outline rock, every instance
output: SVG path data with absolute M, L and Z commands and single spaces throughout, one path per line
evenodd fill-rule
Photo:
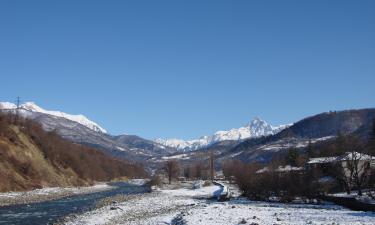
M 233 205 L 231 208 L 235 208 L 237 207 Z
M 238 223 L 241 224 L 246 224 L 247 222 L 244 218 Z

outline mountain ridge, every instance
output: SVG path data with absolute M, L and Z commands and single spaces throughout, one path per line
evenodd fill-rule
M 24 104 L 20 105 L 17 112 L 16 111 L 17 106 L 12 103 L 4 102 L 0 104 L 0 112 L 15 114 L 18 113 L 22 117 L 27 118 L 40 123 L 45 130 L 50 132 L 52 131 L 57 133 L 63 138 L 76 143 L 83 144 L 90 147 L 93 147 L 109 155 L 122 159 L 126 159 L 138 161 L 146 161 L 150 158 L 163 156 L 175 151 L 175 150 L 154 142 L 135 135 L 112 135 L 108 133 L 101 132 L 100 130 L 96 129 L 71 119 L 71 117 L 65 118 L 68 114 L 60 112 L 56 115 L 50 111 L 43 110 L 34 103 L 26 105 Z M 91 121 L 94 126 L 96 123 Z
M 64 112 L 58 111 L 45 110 L 33 102 L 26 102 L 20 105 L 19 104 L 19 109 L 22 109 L 30 111 L 35 112 L 46 114 L 63 118 L 79 123 L 95 131 L 103 133 L 107 133 L 107 131 L 95 122 L 91 120 L 90 120 L 85 116 L 81 114 L 75 115 L 69 114 Z M 9 102 L 0 102 L 0 109 L 7 110 L 15 110 L 17 109 L 17 105 Z
M 282 125 L 278 126 L 273 126 L 258 117 L 256 117 L 244 126 L 239 128 L 233 128 L 229 130 L 219 131 L 215 132 L 213 135 L 207 136 L 203 136 L 197 139 L 190 140 L 174 139 L 176 138 L 168 139 L 163 139 L 159 138 L 154 140 L 156 142 L 162 144 L 166 146 L 175 148 L 180 151 L 184 152 L 189 151 L 194 151 L 198 149 L 204 148 L 216 143 L 223 141 L 241 141 L 250 138 L 254 138 L 258 137 L 271 135 L 275 134 L 288 127 L 293 124 Z

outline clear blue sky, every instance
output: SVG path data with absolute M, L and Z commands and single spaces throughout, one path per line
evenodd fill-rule
M 162 137 L 193 138 L 219 130 L 242 126 L 257 115 L 275 125 L 297 121 L 303 117 L 325 111 L 355 108 L 375 107 L 375 1 L 299 1 L 200 1 L 11 1 L 1 0 L 0 8 L 0 101 L 13 101 L 19 95 L 23 101 L 33 101 L 47 109 L 54 109 L 76 114 L 81 113 L 100 124 L 113 134 L 128 133 L 150 138 Z

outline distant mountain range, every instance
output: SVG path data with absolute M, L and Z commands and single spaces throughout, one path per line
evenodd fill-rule
M 222 155 L 226 159 L 230 155 L 235 155 L 235 158 L 248 162 L 255 161 L 268 161 L 277 154 L 281 154 L 291 147 L 302 149 L 306 147 L 309 141 L 314 143 L 326 141 L 337 136 L 339 134 L 347 135 L 350 134 L 354 134 L 366 140 L 370 134 L 372 124 L 375 117 L 375 108 L 371 109 L 348 110 L 342 111 L 335 111 L 327 112 L 308 117 L 297 122 L 286 129 L 274 135 L 259 139 L 253 140 L 250 139 L 240 143 L 227 152 Z
M 124 158 L 139 161 L 144 161 L 153 157 L 160 157 L 175 152 L 175 150 L 154 142 L 142 138 L 135 135 L 118 135 L 116 136 L 108 134 L 105 129 L 101 127 L 96 123 L 81 115 L 71 115 L 63 112 L 46 110 L 36 105 L 35 103 L 28 102 L 19 106 L 18 111 L 19 115 L 36 121 L 42 124 L 43 128 L 48 131 L 56 131 L 59 135 L 68 140 L 78 143 L 84 144 L 98 149 L 113 156 L 120 158 Z M 7 112 L 16 113 L 17 108 L 13 103 L 3 102 L 0 105 L 0 111 Z
M 273 135 L 290 126 L 292 124 L 277 126 L 273 126 L 264 121 L 259 118 L 254 118 L 251 122 L 244 126 L 245 127 L 236 128 L 226 131 L 218 131 L 210 136 L 204 136 L 198 139 L 191 140 L 187 141 L 178 139 L 156 139 L 155 142 L 159 143 L 172 148 L 175 148 L 179 151 L 185 152 L 188 151 L 193 151 L 204 148 L 222 141 L 236 141 L 238 142 L 250 138 L 255 138 L 263 136 Z
M 178 159 L 187 163 L 200 159 L 205 152 L 210 151 L 214 152 L 216 156 L 216 163 L 220 166 L 220 162 L 230 159 L 240 160 L 246 162 L 268 162 L 275 157 L 282 156 L 287 152 L 289 148 L 295 148 L 301 150 L 307 147 L 308 143 L 321 143 L 330 141 L 339 134 L 347 135 L 352 133 L 365 140 L 369 138 L 373 121 L 375 118 L 375 108 L 370 109 L 348 110 L 327 112 L 308 117 L 301 120 L 273 135 L 263 136 L 255 138 L 249 138 L 244 140 L 239 143 L 234 141 L 222 141 L 202 149 L 196 151 L 185 153 L 178 153 L 168 157 Z
M 72 115 L 57 111 L 48 111 L 31 102 L 20 105 L 18 111 L 19 115 L 36 121 L 42 124 L 43 128 L 48 131 L 54 131 L 67 140 L 93 147 L 118 158 L 122 158 L 145 163 L 150 167 L 169 159 L 176 159 L 188 161 L 200 160 L 200 155 L 208 151 L 214 151 L 218 162 L 228 159 L 237 159 L 247 162 L 266 162 L 291 147 L 302 149 L 310 142 L 324 142 L 334 137 L 339 133 L 346 134 L 355 134 L 363 138 L 367 138 L 375 115 L 375 109 L 365 109 L 327 112 L 305 118 L 293 124 L 278 126 L 273 126 L 257 117 L 243 127 L 226 131 L 219 131 L 210 136 L 205 136 L 198 139 L 187 141 L 176 139 L 158 139 L 154 141 L 145 139 L 135 135 L 110 135 L 101 126 L 82 115 Z M 0 106 L 0 112 L 16 113 L 17 108 L 13 103 L 2 102 Z

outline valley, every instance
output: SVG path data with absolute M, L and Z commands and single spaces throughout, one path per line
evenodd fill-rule
M 0 5 L 0 225 L 375 225 L 375 0 L 319 0 L 309 1 L 287 0 L 249 1 L 207 0 L 172 1 L 67 0 L 63 1 L 39 0 L 1 0 Z
M 306 166 L 310 157 L 339 154 L 357 147 L 356 142 L 366 151 L 371 144 L 375 109 L 366 109 L 326 112 L 308 117 L 287 125 L 273 126 L 257 117 L 244 127 L 227 131 L 219 131 L 212 135 L 189 141 L 170 139 L 148 140 L 135 135 L 112 135 L 99 125 L 82 115 L 72 115 L 62 112 L 45 110 L 33 103 L 27 103 L 15 108 L 11 103 L 0 103 L 0 191 L 0 224 L 23 224 L 27 221 L 31 224 L 67 224 L 71 225 L 98 224 L 273 224 L 319 224 L 333 221 L 345 224 L 356 221 L 360 224 L 372 224 L 374 214 L 354 211 L 321 201 L 316 191 L 321 190 L 332 192 L 342 190 L 338 184 L 333 187 L 307 180 L 305 176 L 312 178 Z M 229 202 L 221 202 L 216 200 L 224 190 L 212 180 L 224 181 L 230 193 Z M 300 197 L 306 190 L 300 187 L 293 189 L 302 179 L 307 181 L 305 188 L 310 187 L 307 196 Z M 132 184 L 134 178 L 148 179 L 146 183 Z M 275 184 L 269 181 L 279 182 L 276 187 L 281 188 L 285 187 L 285 191 L 274 191 Z M 372 189 L 364 189 L 366 196 L 370 196 Z M 271 193 L 290 193 L 286 196 Z M 297 215 L 304 211 L 303 218 Z M 292 151 L 295 157 L 290 159 Z M 277 174 L 278 179 L 271 177 Z

